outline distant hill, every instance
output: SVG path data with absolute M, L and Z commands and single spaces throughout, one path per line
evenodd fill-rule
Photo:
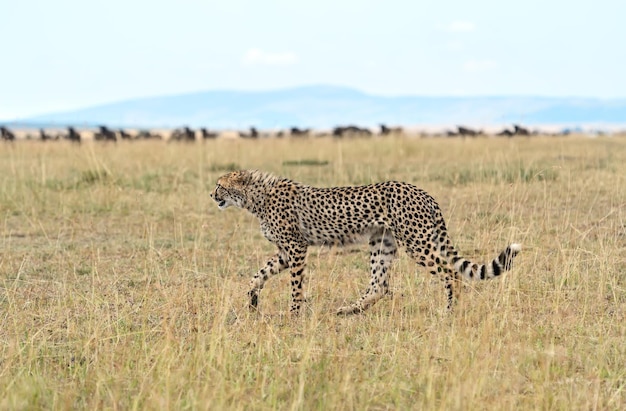
M 302 127 L 328 128 L 341 124 L 357 124 L 363 126 L 373 126 L 379 123 L 395 125 L 444 124 L 485 125 L 519 123 L 531 125 L 546 124 L 568 124 L 573 126 L 594 123 L 613 123 L 626 124 L 626 99 L 523 97 L 438 97 L 408 96 L 390 97 L 370 95 L 350 88 L 330 86 L 308 86 L 271 91 L 211 91 L 169 96 L 142 98 L 97 106 L 74 111 L 49 114 L 20 120 L 19 123 L 92 125 L 103 124 L 121 127 L 176 127 L 184 125 L 217 129 L 242 129 L 251 126 L 266 129 L 296 126 Z

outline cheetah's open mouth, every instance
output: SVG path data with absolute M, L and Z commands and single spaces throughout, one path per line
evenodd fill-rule
M 220 200 L 222 201 L 218 201 L 218 206 L 220 209 L 224 209 L 226 205 L 226 200 Z

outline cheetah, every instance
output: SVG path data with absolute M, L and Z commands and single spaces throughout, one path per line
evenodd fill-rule
M 449 309 L 458 296 L 458 280 L 462 277 L 473 279 L 491 279 L 510 269 L 513 258 L 522 250 L 519 244 L 511 244 L 488 264 L 477 264 L 459 256 L 449 239 L 442 212 L 435 199 L 423 190 L 409 183 L 392 181 L 360 186 L 317 188 L 257 170 L 239 170 L 220 176 L 215 188 L 210 195 L 221 210 L 233 206 L 247 210 L 257 217 L 264 237 L 277 246 L 277 251 L 252 278 L 248 294 L 250 309 L 257 309 L 260 292 L 269 278 L 289 267 L 291 274 L 292 299 L 290 311 L 297 316 L 303 304 L 303 277 L 307 247 L 315 245 L 348 245 L 367 241 L 369 245 L 371 279 L 366 291 L 355 303 L 338 309 L 337 314 L 342 315 L 361 313 L 389 292 L 389 269 L 397 253 L 398 246 L 403 246 L 409 256 L 433 275 L 440 275 L 445 284 Z

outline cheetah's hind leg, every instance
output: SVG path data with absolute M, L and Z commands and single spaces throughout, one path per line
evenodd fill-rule
M 363 296 L 361 296 L 357 302 L 348 306 L 341 307 L 337 312 L 338 315 L 348 315 L 360 313 L 367 309 L 389 292 L 389 284 L 388 280 L 389 270 L 397 252 L 397 244 L 390 232 L 382 230 L 371 235 L 369 243 L 371 275 L 370 283 Z

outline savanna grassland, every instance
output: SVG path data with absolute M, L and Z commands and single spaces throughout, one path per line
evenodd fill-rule
M 150 142 L 72 145 L 23 141 L 0 146 L 0 409 L 330 409 L 353 410 L 376 409 L 499 409 L 617 410 L 626 408 L 626 138 L 563 138 L 463 139 L 219 140 L 193 144 Z M 454 313 L 447 312 L 443 286 L 401 252 L 392 270 L 391 294 L 361 316 L 336 317 L 335 309 L 357 299 L 369 280 L 367 245 L 345 249 L 311 248 L 308 257 L 305 310 L 300 318 L 289 317 L 290 287 L 287 273 L 270 280 L 261 294 L 259 312 L 248 312 L 246 293 L 250 277 L 274 250 L 262 236 L 254 216 L 233 208 L 220 212 L 208 195 L 219 175 L 236 168 L 259 168 L 318 186 L 365 184 L 390 179 L 409 181 L 431 192 L 443 210 L 453 243 L 463 255 L 482 262 L 492 258 L 511 241 L 524 245 L 511 271 L 495 281 L 467 282 Z

